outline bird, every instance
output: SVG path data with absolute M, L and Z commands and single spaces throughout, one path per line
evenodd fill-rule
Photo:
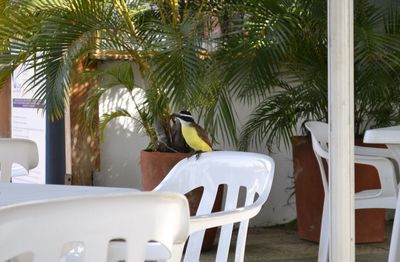
M 196 158 L 198 159 L 200 157 L 200 153 L 213 151 L 210 141 L 205 130 L 199 125 L 195 122 L 190 112 L 188 111 L 181 111 L 177 113 L 172 114 L 178 119 L 181 124 L 181 129 L 182 135 L 185 141 L 189 146 L 190 148 L 194 150 L 197 154 Z

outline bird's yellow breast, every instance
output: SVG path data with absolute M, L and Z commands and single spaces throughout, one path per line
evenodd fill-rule
M 186 142 L 193 150 L 205 152 L 212 151 L 212 148 L 204 141 L 201 138 L 194 127 L 187 125 L 183 125 L 182 128 L 182 134 Z

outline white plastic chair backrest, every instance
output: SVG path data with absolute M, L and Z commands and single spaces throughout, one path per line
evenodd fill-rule
M 305 123 L 306 128 L 310 131 L 311 135 L 312 142 L 312 146 L 318 163 L 320 170 L 321 177 L 323 184 L 325 194 L 328 192 L 328 183 L 324 165 L 322 158 L 328 161 L 329 157 L 329 150 L 328 146 L 329 138 L 329 127 L 327 123 L 315 121 L 311 121 Z
M 223 151 L 213 151 L 215 152 L 202 153 L 198 160 L 195 156 L 181 160 L 169 173 L 165 178 L 154 190 L 157 191 L 171 191 L 185 194 L 199 187 L 203 187 L 203 193 L 196 216 L 198 216 L 211 213 L 214 204 L 219 185 L 225 185 L 226 195 L 224 203 L 224 211 L 237 210 L 243 210 L 238 207 L 239 192 L 241 188 L 246 188 L 244 205 L 255 209 L 254 216 L 257 214 L 267 199 L 270 192 L 273 179 L 274 169 L 274 161 L 268 156 L 261 154 L 245 152 Z M 221 228 L 221 232 L 218 244 L 217 257 L 216 261 L 227 261 L 233 226 L 231 223 L 227 224 L 221 221 L 221 225 L 226 224 Z M 199 261 L 204 234 L 204 230 L 190 235 L 185 255 L 185 261 Z M 236 256 L 243 256 L 248 224 L 248 219 L 241 221 L 236 248 Z M 256 195 L 258 197 L 255 202 Z
M 0 138 L 0 182 L 10 182 L 12 166 L 13 163 L 19 164 L 23 167 L 28 171 L 34 168 L 38 165 L 38 149 L 36 143 L 31 140 L 26 139 L 8 138 Z
M 135 192 L 85 197 L 79 197 L 49 201 L 35 202 L 0 208 L 0 261 L 4 261 L 17 255 L 27 252 L 32 253 L 34 257 L 33 262 L 49 262 L 60 261 L 64 245 L 79 242 L 84 246 L 84 254 L 83 261 L 92 262 L 106 261 L 109 241 L 113 239 L 124 239 L 127 243 L 127 262 L 134 261 L 143 262 L 147 243 L 152 240 L 162 243 L 170 251 L 174 243 L 179 243 L 183 245 L 188 235 L 189 223 L 189 210 L 186 198 L 182 195 L 174 193 L 140 192 Z
M 387 157 L 387 153 L 381 149 L 375 150 L 375 154 L 374 151 L 369 151 L 363 148 L 363 151 L 368 153 L 368 155 L 356 154 L 354 159 L 355 163 L 373 166 L 377 170 L 380 181 L 381 187 L 378 200 L 377 196 L 373 199 L 379 203 L 372 204 L 372 197 L 366 198 L 362 203 L 359 198 L 358 203 L 357 202 L 358 207 L 365 206 L 370 208 L 374 207 L 387 208 L 393 208 L 393 202 L 392 200 L 397 198 L 397 182 L 395 178 L 393 165 Z M 326 159 L 328 162 L 329 156 L 328 146 L 329 134 L 329 129 L 328 124 L 323 122 L 312 121 L 305 123 L 306 128 L 310 131 L 311 135 L 313 149 L 319 165 L 322 180 L 325 193 L 328 193 L 328 183 L 326 174 L 322 159 Z

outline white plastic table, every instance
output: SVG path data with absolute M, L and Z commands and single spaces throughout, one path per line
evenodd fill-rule
M 399 163 L 400 157 L 400 126 L 391 126 L 393 127 L 380 128 L 367 130 L 364 136 L 364 142 L 367 143 L 377 143 L 386 144 L 386 145 L 391 152 L 398 163 Z
M 63 185 L 53 185 L 31 184 L 5 183 L 0 183 L 0 207 L 5 206 L 26 202 L 38 200 L 44 200 L 78 196 L 93 195 L 111 193 L 125 192 L 129 192 L 136 191 L 136 189 L 128 188 L 104 187 L 79 186 Z
M 385 144 L 391 152 L 395 160 L 400 164 L 400 126 L 391 126 L 393 127 L 380 128 L 367 130 L 364 136 L 364 143 L 378 143 Z M 396 262 L 400 261 L 400 255 L 399 253 L 400 247 L 400 200 L 398 196 L 397 200 L 395 216 L 393 226 L 391 239 L 390 246 L 389 257 L 388 262 Z

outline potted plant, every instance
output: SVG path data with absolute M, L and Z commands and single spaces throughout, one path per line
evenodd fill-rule
M 314 158 L 309 137 L 294 137 L 299 124 L 309 120 L 328 121 L 327 66 L 327 18 L 325 1 L 299 1 L 289 9 L 297 20 L 298 27 L 290 36 L 291 42 L 290 49 L 275 82 L 281 89 L 265 99 L 258 105 L 241 133 L 241 147 L 245 148 L 251 143 L 266 141 L 269 146 L 271 143 L 284 144 L 288 147 L 292 141 L 295 179 L 295 187 L 299 232 L 301 238 L 317 241 L 319 237 L 320 218 L 322 211 L 323 191 L 317 164 Z M 398 99 L 400 93 L 398 71 L 400 67 L 400 37 L 398 13 L 399 8 L 398 3 L 381 9 L 365 0 L 355 1 L 354 44 L 355 121 L 356 138 L 361 136 L 367 127 L 380 127 L 399 123 L 399 110 Z M 356 242 L 367 242 L 383 240 L 384 211 L 356 211 Z M 366 176 L 375 181 L 365 181 L 356 175 L 356 190 L 380 187 L 375 174 Z M 368 232 L 362 232 L 361 228 L 366 228 Z M 365 168 L 359 165 L 356 169 Z M 309 217 L 313 221 L 306 221 Z

